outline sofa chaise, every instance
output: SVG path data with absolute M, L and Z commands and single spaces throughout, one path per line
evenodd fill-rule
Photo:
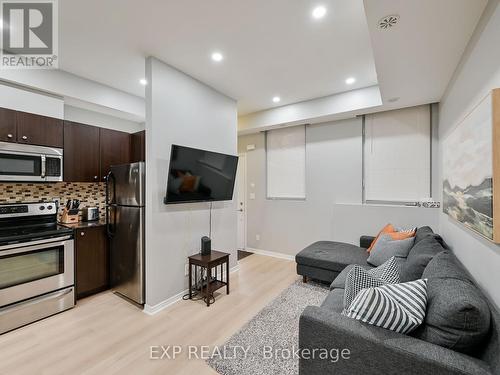
M 300 375 L 345 374 L 404 374 L 415 375 L 430 374 L 434 375 L 469 374 L 485 375 L 500 374 L 500 315 L 495 307 L 474 285 L 474 281 L 453 254 L 447 249 L 440 236 L 433 233 L 429 226 L 417 229 L 414 245 L 407 257 L 400 266 L 413 279 L 428 278 L 428 296 L 427 315 L 423 324 L 415 331 L 408 335 L 366 324 L 342 315 L 345 279 L 349 270 L 355 263 L 368 269 L 372 267 L 366 261 L 368 254 L 366 250 L 374 237 L 361 237 L 361 246 L 323 241 L 313 244 L 296 255 L 298 275 L 331 283 L 330 291 L 321 306 L 308 306 L 301 315 L 299 326 L 299 348 L 304 349 L 350 350 L 349 359 L 332 360 L 317 358 L 300 358 L 299 363 Z M 478 310 L 483 319 L 471 326 L 465 317 Z M 461 303 L 460 310 L 448 317 L 450 307 Z M 446 342 L 445 346 L 435 344 L 436 340 Z M 456 324 L 462 324 L 463 329 L 456 330 Z M 475 340 L 477 344 L 466 346 Z

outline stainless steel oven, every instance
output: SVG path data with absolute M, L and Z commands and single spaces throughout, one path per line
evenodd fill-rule
M 63 181 L 63 150 L 58 148 L 1 142 L 0 143 L 0 181 L 19 181 L 42 182 L 52 182 Z
M 64 236 L 55 238 L 49 238 L 0 246 L 0 333 L 2 333 L 64 310 L 74 306 L 74 245 L 71 236 Z

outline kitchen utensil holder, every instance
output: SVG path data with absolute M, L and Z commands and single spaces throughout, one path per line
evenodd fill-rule
M 75 223 L 79 222 L 79 209 L 74 210 L 76 209 L 69 210 L 68 208 L 64 208 L 61 218 L 61 222 L 65 224 L 68 224 Z

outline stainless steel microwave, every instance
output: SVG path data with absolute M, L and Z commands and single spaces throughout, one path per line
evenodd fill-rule
M 0 142 L 0 181 L 47 182 L 54 182 L 63 181 L 63 150 L 58 148 L 11 143 L 4 142 Z

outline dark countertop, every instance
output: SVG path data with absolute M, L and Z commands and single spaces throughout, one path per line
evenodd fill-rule
M 103 220 L 96 220 L 98 221 L 94 221 L 86 222 L 80 221 L 77 223 L 69 223 L 71 224 L 59 223 L 59 224 L 68 228 L 75 229 L 83 229 L 92 227 L 96 227 L 105 226 L 106 222 Z

